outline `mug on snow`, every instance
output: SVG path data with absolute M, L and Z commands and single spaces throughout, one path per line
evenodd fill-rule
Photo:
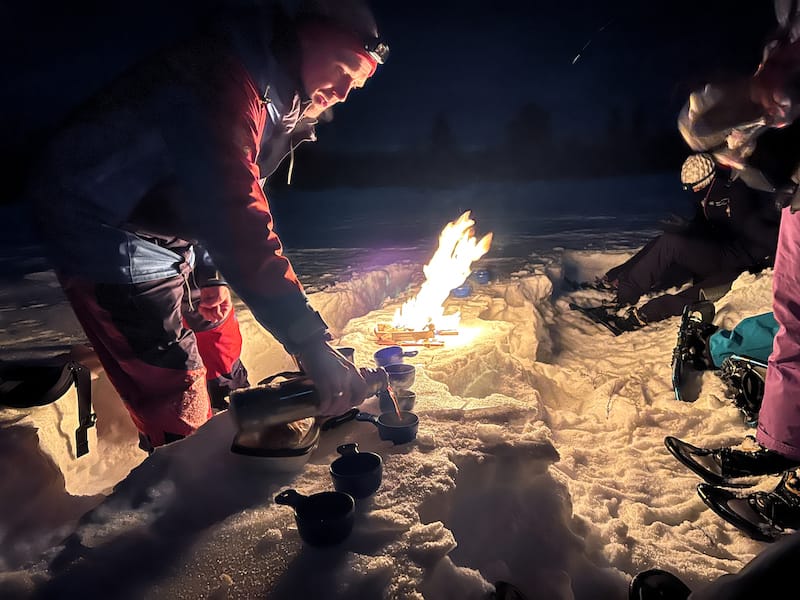
M 348 443 L 337 447 L 337 452 L 341 455 L 330 465 L 330 473 L 333 484 L 336 491 L 347 493 L 357 499 L 367 498 L 376 492 L 382 483 L 382 468 L 383 462 L 381 456 L 372 452 L 360 452 L 357 443 Z
M 342 424 L 353 420 L 371 422 L 378 430 L 380 440 L 391 441 L 396 445 L 402 444 L 412 441 L 417 437 L 419 422 L 418 416 L 412 412 L 406 411 L 400 411 L 399 416 L 395 410 L 384 412 L 378 416 L 373 414 L 361 411 L 357 408 L 352 408 L 344 414 L 330 418 L 321 426 L 322 430 L 328 430 L 337 427 Z
M 299 535 L 304 542 L 312 546 L 330 546 L 340 543 L 346 539 L 352 531 L 355 520 L 355 499 L 347 493 L 336 491 L 321 492 L 306 496 L 293 489 L 288 489 L 279 493 L 274 500 L 277 504 L 293 507 Z

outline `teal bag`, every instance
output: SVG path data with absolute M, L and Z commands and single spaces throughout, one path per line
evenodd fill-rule
M 708 345 L 710 354 L 715 366 L 720 367 L 725 359 L 733 355 L 743 356 L 766 363 L 772 351 L 774 337 L 779 327 L 772 312 L 765 313 L 746 318 L 739 322 L 733 330 L 720 329 L 710 336 Z

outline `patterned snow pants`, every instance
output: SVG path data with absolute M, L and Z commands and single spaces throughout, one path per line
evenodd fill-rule
M 140 433 L 143 449 L 148 450 L 191 434 L 212 416 L 211 397 L 218 403 L 227 392 L 248 385 L 247 372 L 240 359 L 242 340 L 237 318 L 233 312 L 221 323 L 207 322 L 196 310 L 200 292 L 191 282 L 192 278 L 179 276 L 135 284 L 102 284 L 76 277 L 59 274 L 62 287 L 85 333 L 92 344 L 111 382 L 122 399 Z

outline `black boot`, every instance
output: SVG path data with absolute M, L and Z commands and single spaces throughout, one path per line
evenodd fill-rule
M 617 317 L 616 325 L 622 332 L 632 331 L 645 327 L 647 323 L 636 307 L 631 307 L 621 316 Z
M 676 575 L 660 569 L 650 569 L 639 573 L 631 581 L 629 588 L 629 600 L 686 600 L 692 591 Z

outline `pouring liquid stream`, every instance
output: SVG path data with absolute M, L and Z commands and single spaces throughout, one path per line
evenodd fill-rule
M 401 414 L 394 390 L 391 386 L 387 386 L 387 391 L 392 401 L 397 415 L 398 421 L 402 421 Z

